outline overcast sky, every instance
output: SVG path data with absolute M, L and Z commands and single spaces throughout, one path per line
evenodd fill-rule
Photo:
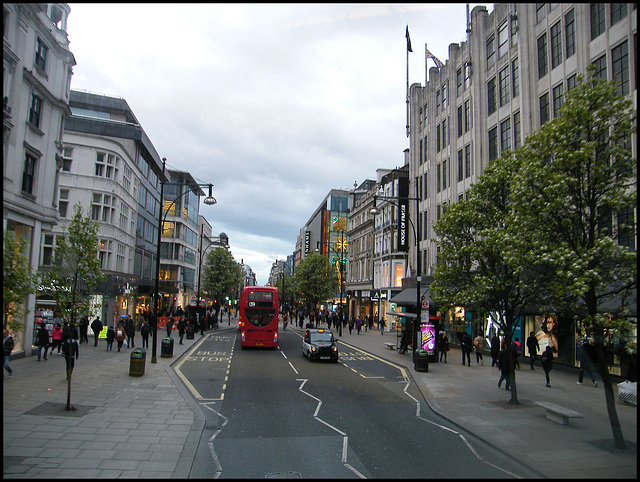
M 237 262 L 242 260 L 256 272 L 258 285 L 266 284 L 272 263 L 293 253 L 299 231 L 331 189 L 350 189 L 367 179 L 376 179 L 376 169 L 403 166 L 403 152 L 410 144 L 405 132 L 407 66 L 405 30 L 408 25 L 413 52 L 409 54 L 409 83 L 425 83 L 425 46 L 444 63 L 447 59 L 448 45 L 465 40 L 466 4 L 331 4 L 72 4 L 68 24 L 69 46 L 76 59 L 71 88 L 125 98 L 161 157 L 166 157 L 168 167 L 190 172 L 198 182 L 214 184 L 215 206 L 201 204 L 200 212 L 212 226 L 214 235 L 224 232 L 229 236 L 231 251 Z

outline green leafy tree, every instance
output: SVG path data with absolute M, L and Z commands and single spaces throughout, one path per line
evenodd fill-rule
M 511 152 L 507 152 L 504 157 L 493 161 L 468 193 L 467 199 L 452 205 L 434 225 L 440 247 L 433 282 L 430 286 L 433 299 L 444 307 L 463 306 L 477 313 L 494 312 L 498 317 L 496 321 L 507 342 L 507 353 L 511 371 L 511 395 L 510 404 L 518 404 L 514 365 L 514 357 L 511 341 L 515 323 L 524 313 L 524 308 L 537 298 L 536 287 L 530 283 L 532 275 L 529 271 L 523 271 L 518 263 L 518 257 L 512 254 L 512 239 L 519 234 L 513 228 L 510 189 L 511 180 L 519 168 L 518 158 Z
M 304 300 L 310 308 L 315 309 L 318 304 L 331 298 L 338 289 L 338 281 L 336 269 L 329 259 L 316 253 L 310 252 L 300 264 L 296 268 L 294 278 L 295 291 L 300 299 Z
M 89 214 L 84 218 L 81 204 L 75 204 L 74 209 L 74 216 L 62 235 L 57 237 L 52 266 L 43 276 L 45 283 L 53 288 L 52 294 L 63 319 L 75 327 L 79 316 L 89 313 L 91 297 L 96 294 L 104 276 L 101 271 L 100 261 L 98 257 L 98 225 L 91 218 Z
M 626 307 L 637 287 L 636 225 L 634 221 L 634 209 L 637 204 L 637 166 L 632 156 L 631 139 L 636 130 L 636 120 L 631 101 L 618 93 L 618 88 L 614 82 L 597 81 L 594 77 L 595 68 L 590 67 L 585 75 L 579 77 L 577 86 L 568 92 L 560 116 L 547 123 L 530 137 L 520 153 L 522 165 L 513 183 L 513 197 L 516 223 L 532 247 L 523 258 L 523 264 L 541 259 L 554 266 L 554 277 L 542 280 L 547 286 L 547 305 L 563 307 L 583 322 L 586 335 L 594 339 L 596 364 L 603 379 L 607 406 L 616 445 L 620 449 L 626 446 L 617 416 L 611 378 L 608 371 L 604 344 L 606 335 L 627 335 L 631 330 Z
M 16 241 L 14 232 L 5 230 L 3 234 L 3 301 L 5 317 L 4 322 L 4 328 L 9 330 L 13 333 L 20 333 L 25 323 L 18 321 L 28 314 L 25 305 L 25 299 L 29 294 L 34 293 L 38 279 L 38 275 L 32 271 L 27 254 L 27 244 L 25 240 Z
M 217 248 L 207 253 L 201 281 L 203 287 L 208 293 L 210 297 L 214 298 L 217 302 L 215 306 L 216 316 L 218 316 L 222 304 L 227 296 L 233 296 L 233 290 L 238 288 L 242 283 L 243 279 L 243 273 L 241 265 L 236 262 L 231 254 L 225 248 Z
M 294 278 L 286 273 L 284 275 L 275 281 L 275 286 L 278 288 L 279 298 L 281 306 L 289 306 L 291 303 L 291 301 L 294 297 L 294 292 L 295 288 L 294 283 Z

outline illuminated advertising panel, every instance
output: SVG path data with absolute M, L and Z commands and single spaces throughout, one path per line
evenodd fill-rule
M 434 354 L 435 352 L 436 335 L 435 326 L 430 323 L 425 324 L 421 324 L 420 329 L 420 334 L 421 338 L 420 345 L 420 349 L 426 350 L 430 355 Z

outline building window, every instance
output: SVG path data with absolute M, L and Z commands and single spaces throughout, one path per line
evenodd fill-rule
M 488 112 L 488 116 L 495 112 L 497 107 L 496 102 L 496 81 L 495 77 L 489 81 L 487 85 L 488 93 L 487 92 Z
M 463 151 L 461 148 L 458 152 L 458 174 L 457 178 L 458 182 L 461 182 L 464 178 L 464 164 Z
M 42 71 L 46 71 L 46 64 L 48 49 L 44 42 L 39 38 L 37 38 L 36 45 L 35 59 L 35 63 Z
M 511 44 L 512 46 L 517 44 L 518 40 L 518 23 L 517 16 L 514 11 L 514 14 L 510 16 L 511 32 Z
M 544 3 L 536 3 L 536 22 L 537 24 L 541 22 L 546 16 L 546 4 Z
M 436 146 L 437 152 L 440 152 L 441 148 L 441 127 L 439 123 L 436 127 Z
M 425 163 L 427 162 L 428 154 L 428 136 L 425 136 L 424 139 L 424 158 L 423 162 Z
M 624 246 L 635 252 L 635 235 L 634 208 L 630 207 L 619 212 L 617 217 L 618 219 L 618 244 Z
M 607 81 L 606 64 L 606 55 L 603 55 L 594 61 L 594 65 L 596 66 L 595 79 L 598 80 L 602 80 Z
M 591 31 L 591 40 L 593 40 L 603 33 L 604 33 L 606 25 L 605 24 L 605 4 L 601 3 L 595 3 L 590 5 Z
M 487 40 L 486 44 L 487 62 L 487 68 L 490 68 L 495 62 L 495 36 L 493 35 Z
M 97 153 L 95 167 L 95 176 L 104 177 L 105 159 L 106 155 L 103 153 Z
M 501 57 L 508 53 L 509 48 L 509 44 L 508 39 L 509 39 L 508 32 L 508 22 L 506 21 L 499 27 L 498 34 L 498 57 Z
M 576 85 L 576 74 L 574 74 L 567 78 L 567 91 L 569 91 L 575 87 Z
M 541 78 L 547 74 L 548 70 L 547 46 L 547 42 L 546 33 L 537 39 L 538 63 L 538 77 Z
M 465 116 L 465 125 L 464 129 L 467 133 L 472 127 L 471 106 L 470 101 L 471 100 L 467 99 L 464 104 Z
M 436 91 L 436 110 L 435 115 L 437 116 L 440 110 L 440 90 Z
M 112 249 L 111 247 L 112 241 L 104 239 L 100 239 L 99 244 L 99 252 L 100 266 L 102 270 L 108 270 L 110 267 L 111 253 Z
M 442 105 L 443 111 L 447 106 L 447 102 L 448 94 L 447 96 L 448 86 L 446 82 L 442 87 Z
M 511 149 L 511 132 L 510 123 L 511 123 L 510 119 L 506 119 L 505 121 L 501 122 L 500 126 L 501 146 L 501 152 L 502 154 L 507 150 Z
M 568 58 L 575 54 L 575 26 L 574 11 L 572 8 L 565 16 L 565 26 L 566 48 L 566 57 Z
M 513 90 L 512 95 L 513 99 L 519 95 L 519 59 L 517 58 L 513 60 L 512 65 Z
M 626 39 L 622 44 L 612 49 L 612 72 L 613 80 L 619 83 L 619 90 L 620 94 L 625 95 L 629 93 L 629 69 L 628 46 Z
M 521 131 L 520 116 L 520 112 L 516 112 L 513 116 L 513 131 L 514 145 L 514 149 L 518 149 L 519 148 L 521 144 L 520 139 Z
M 53 257 L 53 248 L 54 248 L 53 244 L 54 236 L 49 234 L 45 234 L 43 242 L 42 259 L 42 265 L 47 266 L 51 266 Z
M 35 94 L 32 94 L 31 104 L 29 114 L 29 122 L 36 127 L 39 127 L 41 117 L 42 103 L 43 102 L 41 98 Z
M 443 150 L 447 144 L 447 138 L 448 138 L 447 134 L 448 132 L 447 127 L 447 123 L 446 119 L 442 121 L 442 144 Z
M 63 153 L 62 171 L 65 172 L 69 172 L 71 171 L 72 159 L 73 149 L 71 148 L 65 147 Z
M 561 83 L 553 88 L 553 113 L 554 119 L 560 115 L 560 110 L 562 106 L 563 102 L 563 84 Z
M 420 139 L 419 146 L 419 162 L 420 166 L 422 164 L 423 150 L 423 141 L 424 140 Z
M 458 137 L 462 136 L 463 132 L 463 108 L 461 104 L 457 109 L 457 129 Z
M 465 178 L 467 178 L 471 176 L 471 153 L 470 144 L 465 145 Z
M 556 68 L 556 67 L 562 63 L 562 40 L 561 23 L 560 21 L 551 27 L 550 31 L 551 43 L 552 65 L 552 69 Z
M 463 69 L 459 68 L 456 73 L 456 87 L 457 85 L 456 94 L 458 96 L 460 96 L 462 92 L 462 70 Z
M 22 187 L 22 191 L 29 194 L 33 194 L 35 178 L 36 163 L 37 161 L 35 157 L 29 154 L 26 154 L 23 168 Z
M 448 178 L 447 172 L 447 165 L 448 161 L 446 158 L 442 163 L 443 168 L 442 169 L 442 188 L 445 189 L 449 186 L 447 182 Z
M 627 16 L 627 3 L 612 3 L 610 9 L 611 7 L 611 24 L 612 26 Z
M 540 127 L 549 120 L 549 95 L 550 94 L 546 93 L 541 96 L 539 100 L 540 108 Z
M 115 208 L 116 197 L 106 194 L 94 193 L 92 201 L 92 213 L 91 218 L 95 221 L 101 221 L 110 224 L 114 224 Z
M 500 107 L 505 106 L 509 102 L 510 98 L 509 72 L 509 65 L 499 72 L 499 79 L 500 101 Z
M 438 192 L 438 194 L 441 190 L 441 164 L 438 164 L 436 168 L 436 192 Z
M 69 190 L 67 189 L 60 189 L 59 196 L 59 200 L 58 204 L 59 214 L 61 218 L 66 218 L 68 210 Z
M 471 81 L 471 67 L 469 62 L 466 62 L 464 66 L 464 89 L 466 89 L 470 87 Z
M 498 157 L 497 130 L 497 126 L 489 130 L 489 162 L 494 160 Z

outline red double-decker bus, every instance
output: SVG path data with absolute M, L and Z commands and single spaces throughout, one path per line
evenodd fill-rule
M 250 287 L 245 287 L 241 293 L 239 311 L 239 326 L 241 337 L 241 347 L 264 347 L 277 348 L 278 344 L 278 317 L 279 301 L 277 288 L 273 287 L 260 287 L 252 286 Z

